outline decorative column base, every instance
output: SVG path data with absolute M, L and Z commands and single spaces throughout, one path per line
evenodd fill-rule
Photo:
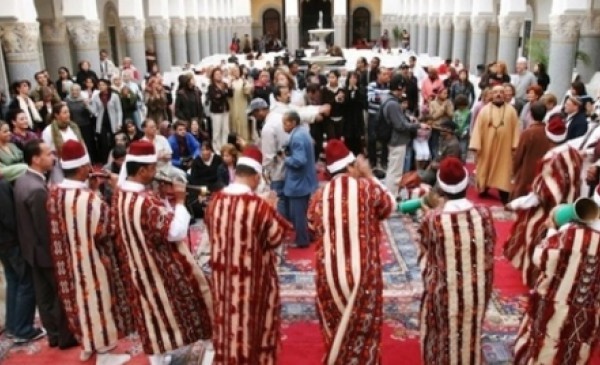
M 145 22 L 143 19 L 122 19 L 120 21 L 123 34 L 125 39 L 126 45 L 127 56 L 131 58 L 133 63 L 140 73 L 140 74 L 145 75 L 147 71 L 145 55 L 145 42 L 144 38 Z
M 68 41 L 66 24 L 64 21 L 44 20 L 41 23 L 41 28 L 42 40 L 45 64 L 45 69 L 49 70 L 52 72 L 63 66 L 67 67 L 71 70 L 74 70 L 71 57 L 71 52 Z
M 333 29 L 335 30 L 333 34 L 333 44 L 340 47 L 344 48 L 348 45 L 346 41 L 346 16 L 338 14 L 333 16 Z
M 9 82 L 26 79 L 32 81 L 34 73 L 41 69 L 38 49 L 38 45 L 40 34 L 39 28 L 39 23 L 35 22 L 29 23 L 11 22 L 0 24 L 1 37 L 1 41 L 6 57 L 7 70 Z
M 508 66 L 508 73 L 515 73 L 515 65 L 518 53 L 520 32 L 523 21 L 523 16 L 515 15 L 504 15 L 498 17 L 500 35 L 499 36 L 498 55 L 498 59 L 506 62 Z
M 187 24 L 186 35 L 187 43 L 188 59 L 190 63 L 194 64 L 198 64 L 200 61 L 200 50 L 199 35 L 198 31 L 199 27 L 199 22 L 197 18 L 193 18 L 189 17 L 191 18 L 187 18 Z
M 210 22 L 209 18 L 200 18 L 199 21 L 200 43 L 200 55 L 202 59 L 211 55 L 210 34 Z
M 584 19 L 584 15 L 550 15 L 550 43 L 549 60 L 551 60 L 548 71 L 551 81 L 548 91 L 557 95 L 563 95 L 565 91 L 570 88 L 572 72 L 575 65 L 575 55 L 577 48 L 577 42 L 580 26 Z
M 469 18 L 466 16 L 455 16 L 453 22 L 454 26 L 453 41 L 453 46 L 452 59 L 459 59 L 463 64 L 467 64 L 467 46 L 468 38 Z
M 179 66 L 184 66 L 188 61 L 187 49 L 186 30 L 186 19 L 182 18 L 170 18 L 171 28 L 171 42 L 173 47 L 174 59 L 174 65 Z
M 452 15 L 442 15 L 439 19 L 439 33 L 440 31 L 439 40 L 439 50 L 438 55 L 442 60 L 450 59 L 452 54 Z
M 170 71 L 173 63 L 172 57 L 170 37 L 170 21 L 166 18 L 150 18 L 150 24 L 152 28 L 155 41 L 155 47 L 158 67 L 162 72 L 166 72 Z
M 100 30 L 100 22 L 96 20 L 71 20 L 67 19 L 67 28 L 75 46 L 76 60 L 79 62 L 84 60 L 89 62 L 92 70 L 100 70 L 99 59 L 99 45 L 98 41 Z
M 429 56 L 436 56 L 438 51 L 439 30 L 438 19 L 438 15 L 428 17 L 428 28 L 427 35 L 428 33 L 427 48 L 427 52 Z
M 292 55 L 295 54 L 295 50 L 299 49 L 299 33 L 298 28 L 300 20 L 298 16 L 286 16 L 285 21 L 287 28 L 287 42 L 288 50 Z

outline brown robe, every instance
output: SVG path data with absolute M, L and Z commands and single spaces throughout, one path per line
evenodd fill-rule
M 513 159 L 513 189 L 511 195 L 511 200 L 515 199 L 521 196 L 527 195 L 531 190 L 531 185 L 538 170 L 537 166 L 542 158 L 551 147 L 553 147 L 553 143 L 547 138 L 545 130 L 545 124 L 534 122 L 524 131 L 520 137 L 518 146 Z
M 489 102 L 481 110 L 475 123 L 471 137 L 469 149 L 473 150 L 477 153 L 476 166 L 476 180 L 479 191 L 483 191 L 487 188 L 495 188 L 502 191 L 510 192 L 512 188 L 511 184 L 513 151 L 518 145 L 520 129 L 520 123 L 515 108 L 508 104 L 504 104 L 499 107 Z

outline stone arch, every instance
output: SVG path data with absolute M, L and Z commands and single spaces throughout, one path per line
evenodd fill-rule
M 117 6 L 114 2 L 109 0 L 104 5 L 101 19 L 102 23 L 99 39 L 99 43 L 100 49 L 105 49 L 109 51 L 111 59 L 116 63 L 125 56 L 124 51 L 124 43 L 122 39 L 122 31 Z
M 268 34 L 274 36 L 278 39 L 282 39 L 281 14 L 277 9 L 273 8 L 267 8 L 262 14 L 262 23 L 263 35 Z
M 355 44 L 359 39 L 363 39 L 368 42 L 371 38 L 371 31 L 372 15 L 371 11 L 364 6 L 359 6 L 352 11 L 351 27 L 352 33 L 351 44 Z
M 349 15 L 348 19 L 349 35 L 350 38 L 349 43 L 352 44 L 352 39 L 355 27 L 352 16 L 358 8 L 365 8 L 370 14 L 370 27 L 369 31 L 370 35 L 375 35 L 380 34 L 381 18 L 380 20 L 381 12 L 381 1 L 353 0 L 349 0 L 350 8 L 348 12 Z

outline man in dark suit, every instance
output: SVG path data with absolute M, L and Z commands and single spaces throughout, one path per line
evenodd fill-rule
M 305 89 L 307 85 L 305 77 L 299 69 L 299 65 L 297 61 L 292 61 L 289 65 L 289 69 L 290 73 L 293 77 L 294 78 L 296 83 L 295 88 L 297 90 L 303 90 Z
M 298 113 L 294 111 L 289 111 L 284 114 L 283 119 L 283 127 L 286 133 L 290 133 L 290 138 L 285 152 L 286 156 L 284 163 L 286 168 L 284 180 L 284 195 L 287 201 L 286 207 L 287 215 L 294 226 L 296 233 L 296 247 L 301 248 L 308 247 L 310 242 L 308 230 L 307 213 L 309 200 L 311 195 L 318 187 L 316 172 L 313 142 L 308 129 L 300 125 L 300 117 Z
M 582 136 L 586 134 L 588 128 L 588 124 L 587 119 L 585 112 L 582 108 L 582 103 L 577 97 L 571 96 L 566 99 L 564 106 L 564 110 L 566 115 L 565 121 L 567 126 L 567 140 L 571 140 Z
M 58 294 L 50 248 L 47 212 L 46 206 L 47 194 L 47 183 L 45 174 L 51 171 L 54 165 L 54 156 L 49 146 L 41 140 L 34 140 L 27 143 L 24 148 L 24 159 L 29 167 L 27 171 L 15 181 L 14 196 L 17 230 L 22 253 L 33 278 L 36 300 L 42 323 L 47 332 L 50 347 L 59 346 L 62 350 L 78 344 L 67 327 L 67 321 L 59 301 Z

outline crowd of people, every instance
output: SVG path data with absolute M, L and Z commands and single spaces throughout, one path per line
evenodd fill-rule
M 167 85 L 155 64 L 145 76 L 125 57 L 117 68 L 105 50 L 99 54 L 100 70 L 91 70 L 89 61 L 82 61 L 74 77 L 62 66 L 55 83 L 47 70 L 36 72 L 34 89 L 28 80 L 15 81 L 5 104 L 0 129 L 0 254 L 7 286 L 5 333 L 18 345 L 48 337 L 49 346 L 64 349 L 80 345 L 82 362 L 95 355 L 106 364 L 124 364 L 131 356 L 116 353 L 117 340 L 136 331 L 152 364 L 168 364 L 172 350 L 200 341 L 215 364 L 273 364 L 277 362 L 281 319 L 277 270 L 288 249 L 316 246 L 316 306 L 326 347 L 325 364 L 380 364 L 383 283 L 379 253 L 381 222 L 415 196 L 421 208 L 418 249 L 424 287 L 420 320 L 424 364 L 483 363 L 481 348 L 482 323 L 491 294 L 496 236 L 491 211 L 465 198 L 470 181 L 467 159 L 474 158 L 475 187 L 482 197 L 493 193 L 518 216 L 504 251 L 532 291 L 515 346 L 515 363 L 587 363 L 598 333 L 600 205 L 597 103 L 580 80 L 574 81 L 564 97 L 546 92 L 550 80 L 542 63 L 529 72 L 527 59 L 518 59 L 513 79 L 502 60 L 488 65 L 476 86 L 460 60 L 447 60 L 437 67 L 422 67 L 414 55 L 394 68 L 383 67 L 378 57 L 359 59 L 352 72 L 338 66 L 323 70 L 316 63 L 301 71 L 300 60 L 280 60 L 260 70 L 253 66 L 249 40 L 231 42 L 234 55 L 243 48 L 248 65 L 237 64 L 238 57 L 196 72 L 182 72 L 176 85 Z M 203 272 L 185 243 L 192 219 L 203 218 L 210 249 L 210 276 Z M 583 219 L 580 210 L 561 227 L 554 218 L 561 205 L 585 202 L 592 201 L 594 217 Z M 197 75 L 207 78 L 208 85 L 196 85 Z M 36 309 L 43 327 L 35 326 Z

